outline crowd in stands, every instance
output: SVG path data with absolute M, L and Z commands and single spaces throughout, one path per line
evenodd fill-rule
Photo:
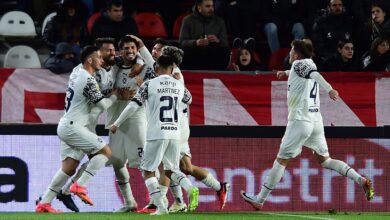
M 288 56 L 289 43 L 294 39 L 309 39 L 315 49 L 315 61 L 320 71 L 387 71 L 390 67 L 389 39 L 390 35 L 390 1 L 385 0 L 226 0 L 108 0 L 64 0 L 59 2 L 56 14 L 44 27 L 42 36 L 38 36 L 52 52 L 50 63 L 61 56 L 56 47 L 62 42 L 68 43 L 72 48 L 76 61 L 81 47 L 94 43 L 95 39 L 102 37 L 111 37 L 117 41 L 128 33 L 138 36 L 147 42 L 160 37 L 182 48 L 185 54 L 181 69 L 206 70 L 264 71 L 271 70 L 267 62 L 274 56 Z M 159 14 L 164 24 L 168 36 L 156 36 L 148 40 L 140 34 L 140 22 L 134 18 L 141 12 L 150 12 Z M 46 10 L 46 15 L 53 11 L 45 7 L 35 10 L 43 1 L 29 0 L 19 0 L 17 9 L 29 12 L 37 25 L 43 21 L 42 10 Z M 173 33 L 176 25 L 180 25 L 178 37 Z M 245 39 L 250 39 L 250 44 L 244 44 Z M 242 41 L 234 46 L 233 40 Z M 285 62 L 284 67 L 289 67 Z M 180 21 L 175 20 L 180 17 Z

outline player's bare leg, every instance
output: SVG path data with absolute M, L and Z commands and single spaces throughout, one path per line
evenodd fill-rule
M 186 175 L 181 172 L 176 172 L 178 171 L 173 172 L 169 170 L 165 170 L 165 174 L 173 181 L 178 184 L 180 184 L 180 186 L 186 190 L 188 197 L 188 207 L 189 211 L 194 211 L 197 209 L 198 205 L 199 190 L 197 187 L 193 186 L 191 182 L 186 176 Z
M 228 192 L 230 187 L 228 183 L 224 182 L 220 182 L 210 173 L 206 170 L 200 167 L 193 165 L 189 156 L 185 155 L 180 161 L 180 168 L 183 173 L 187 175 L 190 175 L 194 177 L 199 181 L 203 183 L 207 186 L 214 189 L 216 191 L 220 204 L 220 208 L 223 209 L 226 203 L 227 199 Z

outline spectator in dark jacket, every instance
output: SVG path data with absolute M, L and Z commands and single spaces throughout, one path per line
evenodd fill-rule
M 107 37 L 111 37 L 115 39 L 116 45 L 122 37 L 128 34 L 138 35 L 138 31 L 137 26 L 134 20 L 130 17 L 125 15 L 123 9 L 123 5 L 122 0 L 109 0 L 107 3 L 107 8 L 105 13 L 100 17 L 96 20 L 92 28 L 92 39 L 93 41 L 98 38 Z
M 48 22 L 43 33 L 42 39 L 51 50 L 52 51 L 56 50 L 56 45 L 61 42 L 67 42 L 73 46 L 76 52 L 79 51 L 80 45 L 83 46 L 88 42 L 88 40 L 85 23 L 87 16 L 86 6 L 80 1 L 76 0 L 66 0 L 59 8 L 56 15 Z
M 56 49 L 54 54 L 46 60 L 44 64 L 44 68 L 48 69 L 52 72 L 58 74 L 66 73 L 70 73 L 74 67 L 78 65 L 80 61 L 77 56 L 72 47 L 69 43 L 65 42 L 60 42 L 62 43 L 57 44 Z
M 179 42 L 184 51 L 185 55 L 181 68 L 184 69 L 198 69 L 221 70 L 225 70 L 228 65 L 230 56 L 230 52 L 225 24 L 222 18 L 214 15 L 214 5 L 213 0 L 197 0 L 196 3 L 193 14 L 190 15 L 184 18 L 179 37 Z
M 370 50 L 363 57 L 363 71 L 390 71 L 390 53 L 389 46 L 390 40 L 386 37 L 377 37 L 372 43 Z
M 353 19 L 349 16 L 344 13 L 342 0 L 330 0 L 328 8 L 328 13 L 324 15 L 317 20 L 313 26 L 313 33 L 312 37 L 313 43 L 315 50 L 318 59 L 323 61 L 334 54 L 337 49 L 337 45 L 340 40 L 353 40 L 353 36 L 355 31 Z
M 360 59 L 356 59 L 356 56 L 354 56 L 354 46 L 352 42 L 348 40 L 346 41 L 339 41 L 337 48 L 337 52 L 332 56 L 326 60 L 325 61 L 320 68 L 321 71 L 327 71 L 329 72 L 333 71 L 352 72 L 357 72 L 362 70 L 362 65 Z

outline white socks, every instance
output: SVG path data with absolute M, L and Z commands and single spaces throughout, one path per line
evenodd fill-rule
M 180 185 L 176 184 L 174 181 L 170 181 L 170 188 L 171 192 L 177 203 L 181 204 L 184 203 L 182 190 Z
M 182 187 L 188 192 L 190 191 L 190 190 L 193 186 L 189 179 L 182 173 L 180 172 L 173 172 L 171 176 L 171 180 L 178 184 Z
M 131 207 L 135 203 L 135 199 L 134 199 L 129 181 L 129 179 L 130 177 L 126 166 L 123 167 L 117 170 L 114 166 L 114 170 L 119 188 L 124 199 L 126 208 L 127 207 Z
M 216 191 L 219 191 L 221 189 L 221 185 L 219 181 L 215 179 L 211 173 L 208 173 L 207 177 L 202 180 L 201 179 L 202 183 L 203 183 L 207 186 L 212 188 Z
M 106 156 L 102 154 L 97 154 L 91 159 L 88 165 L 77 182 L 80 186 L 86 186 L 86 185 L 90 180 L 97 172 L 100 168 L 101 168 L 106 164 L 108 160 L 107 156 Z
M 322 163 L 321 166 L 328 169 L 334 170 L 340 174 L 349 178 L 353 180 L 360 185 L 362 185 L 362 178 L 360 174 L 359 174 L 352 168 L 344 162 L 342 161 L 329 158 Z
M 61 189 L 66 183 L 70 177 L 60 169 L 59 169 L 55 175 L 54 176 L 51 182 L 46 191 L 42 197 L 41 203 L 51 203 L 52 201 L 60 191 Z
M 163 197 L 160 188 L 160 186 L 156 177 L 151 177 L 147 179 L 146 178 L 145 183 L 147 188 L 149 192 L 150 197 L 151 197 L 154 204 L 155 205 L 160 209 L 161 208 L 166 209 L 165 205 L 163 202 Z
M 261 191 L 257 196 L 258 199 L 260 203 L 264 203 L 267 198 L 269 194 L 280 181 L 284 173 L 286 167 L 280 164 L 275 160 L 273 164 L 273 166 L 266 179 L 262 187 Z
M 89 162 L 88 160 L 87 162 L 83 163 L 77 171 L 77 172 L 72 178 L 70 182 L 69 180 L 63 188 L 62 191 L 63 194 L 68 195 L 70 194 L 70 188 L 72 184 L 78 180 L 86 168 Z

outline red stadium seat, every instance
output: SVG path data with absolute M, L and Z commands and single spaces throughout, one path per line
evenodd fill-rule
M 95 21 L 101 16 L 101 12 L 97 12 L 93 14 L 89 17 L 89 18 L 87 22 L 87 29 L 89 34 L 93 33 L 92 32 L 92 28 Z
M 282 70 L 284 69 L 283 64 L 283 62 L 286 56 L 289 54 L 290 48 L 280 48 L 280 49 L 274 52 L 271 56 L 268 63 L 268 69 L 271 70 Z
M 167 32 L 162 19 L 159 15 L 154 13 L 148 12 L 141 12 L 143 13 L 139 13 L 134 16 L 134 19 L 137 25 L 140 37 L 149 38 L 155 38 L 159 37 L 166 38 L 167 36 Z
M 184 18 L 189 15 L 191 14 L 189 13 L 184 13 L 180 15 L 176 18 L 176 19 L 174 23 L 173 30 L 172 34 L 173 38 L 179 38 L 181 26 Z

